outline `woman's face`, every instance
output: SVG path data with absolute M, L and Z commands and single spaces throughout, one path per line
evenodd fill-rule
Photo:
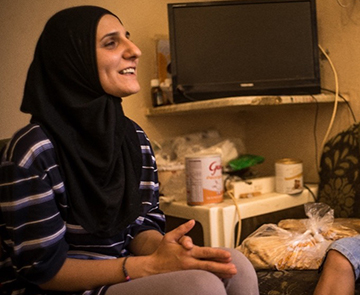
M 100 20 L 97 28 L 96 43 L 96 52 L 98 71 L 100 82 L 105 92 L 118 97 L 124 97 L 136 93 L 141 89 L 137 79 L 137 68 L 139 57 L 142 55 L 140 49 L 133 43 L 129 39 L 129 34 L 122 25 L 117 18 L 109 14 L 105 14 Z

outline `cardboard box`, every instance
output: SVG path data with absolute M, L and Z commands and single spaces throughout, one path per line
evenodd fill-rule
M 238 181 L 231 183 L 232 188 L 234 193 L 234 197 L 237 199 L 242 198 L 247 198 L 257 196 L 263 194 L 270 193 L 275 191 L 275 176 L 270 176 L 272 177 L 268 177 L 256 178 L 242 181 Z

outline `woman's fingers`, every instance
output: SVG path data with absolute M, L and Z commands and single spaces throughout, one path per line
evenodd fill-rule
M 215 261 L 207 260 L 196 260 L 192 262 L 194 263 L 193 268 L 205 270 L 213 273 L 222 278 L 227 278 L 232 276 L 236 274 L 237 270 L 235 265 L 231 263 L 224 263 Z
M 195 223 L 194 219 L 189 221 L 179 226 L 166 234 L 165 237 L 169 242 L 177 242 L 179 243 L 182 238 L 194 227 Z
M 196 245 L 192 251 L 192 256 L 198 259 L 208 260 L 220 262 L 227 263 L 231 261 L 231 253 L 223 249 L 218 248 L 204 247 L 197 247 Z

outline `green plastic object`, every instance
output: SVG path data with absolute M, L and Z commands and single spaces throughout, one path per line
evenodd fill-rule
M 245 154 L 233 160 L 229 161 L 228 166 L 234 171 L 236 171 L 251 167 L 261 163 L 264 162 L 264 157 L 256 155 L 246 154 Z

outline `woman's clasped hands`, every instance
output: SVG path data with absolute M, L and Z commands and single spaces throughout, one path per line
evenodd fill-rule
M 195 226 L 195 220 L 190 220 L 171 231 L 165 234 L 156 251 L 148 257 L 153 261 L 149 263 L 153 268 L 154 273 L 164 273 L 173 271 L 194 269 L 210 271 L 220 278 L 230 278 L 237 273 L 235 265 L 231 263 L 231 254 L 227 251 L 219 248 L 201 247 L 194 245 L 192 239 L 185 235 Z

